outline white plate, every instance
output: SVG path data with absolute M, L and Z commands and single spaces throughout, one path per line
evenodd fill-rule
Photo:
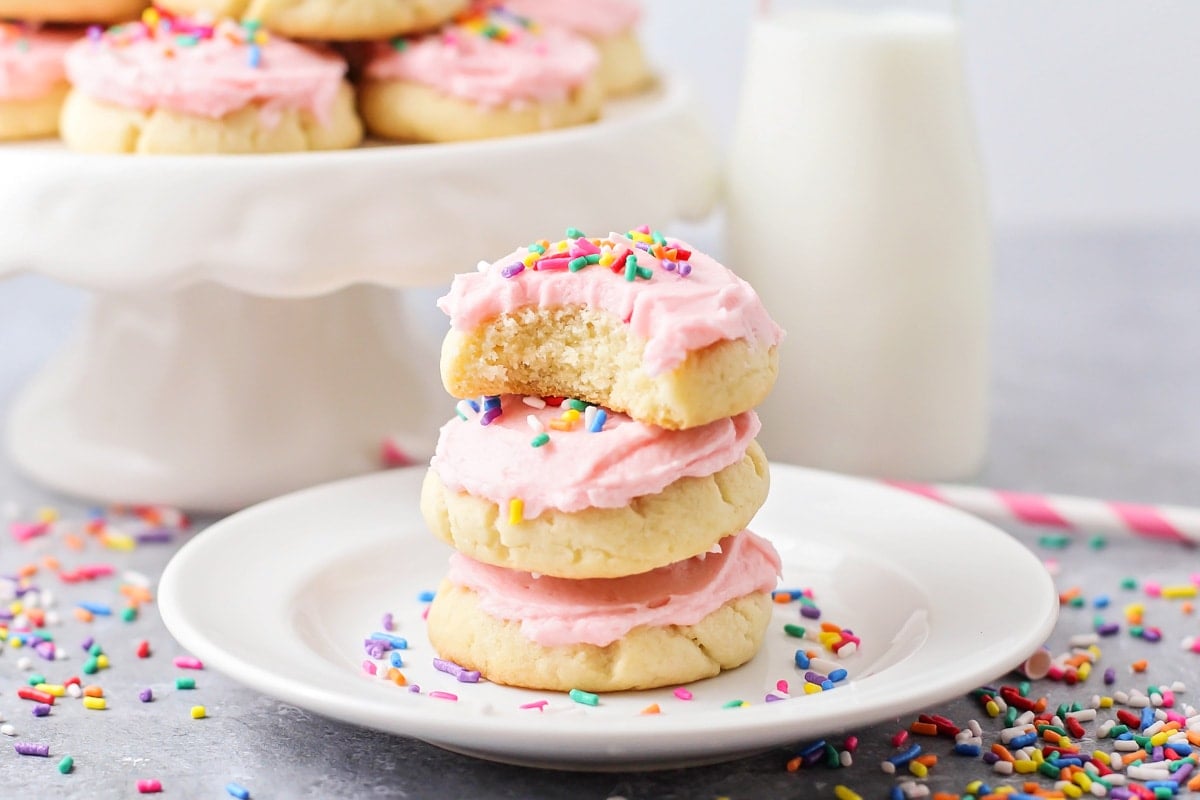
M 832 691 L 765 704 L 764 697 L 783 678 L 797 690 L 804 678 L 792 660 L 799 641 L 782 633 L 783 622 L 798 621 L 797 604 L 778 606 L 763 651 L 747 666 L 690 686 L 694 700 L 679 700 L 671 689 L 603 695 L 597 708 L 578 705 L 562 694 L 515 689 L 491 684 L 462 684 L 432 668 L 433 653 L 425 635 L 418 592 L 437 587 L 449 551 L 424 528 L 417 506 L 422 470 L 404 470 L 357 478 L 285 496 L 232 515 L 188 543 L 166 568 L 158 593 L 162 617 L 178 641 L 209 665 L 256 690 L 324 715 L 493 760 L 562 768 L 653 768 L 716 761 L 867 724 L 955 697 L 1012 669 L 1044 643 L 1057 617 L 1058 601 L 1051 579 L 1035 556 L 1003 532 L 966 514 L 874 483 L 773 464 L 771 495 L 751 527 L 774 541 L 784 561 L 783 587 L 811 587 L 825 618 L 854 630 L 864 646 L 843 662 L 851 674 L 846 684 Z M 420 695 L 365 675 L 363 641 L 387 610 L 395 614 L 398 635 L 408 638 L 404 672 Z M 518 707 L 541 698 L 550 702 L 542 712 Z M 428 696 L 434 690 L 458 694 L 458 703 Z M 734 698 L 751 703 L 738 709 L 721 707 Z M 663 714 L 638 714 L 655 702 Z

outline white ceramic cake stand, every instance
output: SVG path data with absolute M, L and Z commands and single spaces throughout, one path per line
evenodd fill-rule
M 188 158 L 79 155 L 52 144 L 0 146 L 0 277 L 29 270 L 93 291 L 92 305 L 76 337 L 20 394 L 7 423 L 7 439 L 13 461 L 35 479 L 64 492 L 106 502 L 164 503 L 200 511 L 226 511 L 294 489 L 377 468 L 380 441 L 393 434 L 417 457 L 425 457 L 451 407 L 440 388 L 436 351 L 445 325 L 432 303 L 438 292 L 413 289 L 444 286 L 452 275 L 537 238 L 561 235 L 569 225 L 596 233 L 705 216 L 717 195 L 717 161 L 685 87 L 668 80 L 654 93 L 613 105 L 598 124 L 526 137 L 449 145 L 377 146 L 320 154 Z

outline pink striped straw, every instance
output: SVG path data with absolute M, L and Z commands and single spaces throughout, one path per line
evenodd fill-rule
M 1023 493 L 969 486 L 888 481 L 889 485 L 930 498 L 996 523 L 1017 523 L 1079 532 L 1117 534 L 1187 543 L 1200 543 L 1200 509 L 1165 505 L 1152 506 L 1072 496 Z

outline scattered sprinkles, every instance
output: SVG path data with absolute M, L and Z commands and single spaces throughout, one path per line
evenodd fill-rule
M 1031 658 L 1026 668 L 1038 661 L 1037 678 L 983 686 L 970 693 L 982 713 L 985 724 L 973 718 L 961 724 L 943 716 L 922 713 L 889 738 L 893 753 L 880 762 L 881 771 L 896 778 L 888 797 L 897 800 L 930 796 L 939 800 L 1027 800 L 1037 798 L 1111 797 L 1118 800 L 1170 798 L 1200 792 L 1200 711 L 1183 700 L 1188 688 L 1180 679 L 1162 683 L 1148 677 L 1154 670 L 1154 659 L 1140 656 L 1102 669 L 1100 642 L 1122 634 L 1153 649 L 1166 635 L 1148 620 L 1173 606 L 1185 617 L 1193 612 L 1187 600 L 1200 584 L 1200 576 L 1190 575 L 1187 583 L 1164 583 L 1127 577 L 1118 586 L 1125 592 L 1141 591 L 1147 599 L 1126 603 L 1117 623 L 1092 614 L 1089 625 L 1084 617 L 1081 632 L 1068 637 L 1064 653 Z M 848 767 L 853 750 L 848 739 L 841 752 L 828 739 L 805 744 L 785 765 L 789 772 L 816 766 Z M 927 782 L 935 775 L 940 757 L 978 760 L 982 777 L 968 782 L 960 792 L 933 792 Z M 1099 592 L 1090 599 L 1081 586 L 1061 590 L 1059 600 L 1066 614 L 1059 627 L 1071 624 L 1069 610 L 1106 609 L 1110 596 Z M 802 625 L 786 627 L 785 634 L 802 639 L 812 635 Z M 1056 538 L 1041 539 L 1040 547 L 1055 550 L 1063 546 Z M 839 785 L 835 797 L 856 797 L 852 789 Z M 1197 637 L 1184 636 L 1180 645 L 1191 652 Z M 1069 697 L 1055 705 L 1050 696 L 1065 690 Z M 1089 680 L 1101 683 L 1099 690 L 1085 689 Z M 1123 676 L 1135 685 L 1116 689 Z M 797 664 L 811 659 L 798 653 Z
M 135 570 L 123 569 L 107 558 L 121 559 L 142 547 L 179 543 L 189 526 L 186 516 L 174 509 L 152 506 L 94 509 L 81 519 L 64 519 L 52 508 L 42 508 L 27 514 L 12 504 L 5 505 L 2 525 L 14 542 L 9 554 L 30 553 L 30 560 L 0 577 L 0 643 L 16 653 L 9 663 L 22 673 L 20 685 L 4 691 L 17 702 L 27 701 L 31 722 L 50 741 L 13 743 L 16 754 L 49 758 L 58 726 L 72 724 L 77 714 L 108 710 L 110 702 L 99 683 L 84 684 L 81 676 L 100 675 L 112 667 L 113 660 L 97 637 L 114 632 L 112 624 L 137 625 L 143 610 L 154 604 L 153 580 Z M 64 625 L 94 627 L 95 633 L 70 642 L 62 630 Z M 74 773 L 76 757 L 68 754 L 56 762 L 55 771 L 64 776 Z M 11 721 L 0 724 L 0 734 L 16 738 L 19 730 Z M 142 640 L 132 650 L 140 658 L 150 658 L 149 642 Z M 70 597 L 60 603 L 59 592 Z M 72 660 L 81 651 L 83 661 Z

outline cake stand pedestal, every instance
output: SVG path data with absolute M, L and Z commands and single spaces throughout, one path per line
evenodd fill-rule
M 671 80 L 645 96 L 618 104 L 596 125 L 505 140 L 449 145 L 367 146 L 352 151 L 256 157 L 108 157 L 73 154 L 54 144 L 0 146 L 0 276 L 31 270 L 93 291 L 92 306 L 75 338 L 20 394 L 7 422 L 7 443 L 15 464 L 52 488 L 102 502 L 164 503 L 198 511 L 225 512 L 297 488 L 379 468 L 379 442 L 393 434 L 416 459 L 427 457 L 450 407 L 439 385 L 436 354 L 445 324 L 432 301 L 453 274 L 508 252 L 520 243 L 558 234 L 570 226 L 601 233 L 706 216 L 717 195 L 717 161 L 685 87 Z

